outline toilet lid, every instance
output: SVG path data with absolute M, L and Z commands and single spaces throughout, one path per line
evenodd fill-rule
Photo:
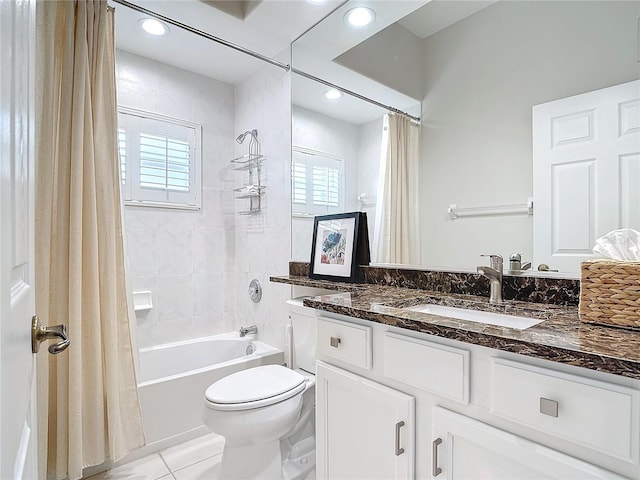
M 248 369 L 229 375 L 215 382 L 206 389 L 205 396 L 206 400 L 215 404 L 229 405 L 236 404 L 245 404 L 249 402 L 257 402 L 275 397 L 279 402 L 289 397 L 285 393 L 293 390 L 300 391 L 300 387 L 304 388 L 305 378 L 297 372 L 288 368 L 278 365 L 267 365 Z

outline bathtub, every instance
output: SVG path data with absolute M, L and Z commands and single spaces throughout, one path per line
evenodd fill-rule
M 144 429 L 147 445 L 158 444 L 161 448 L 207 432 L 202 421 L 202 414 L 205 390 L 212 383 L 227 375 L 244 369 L 267 364 L 282 364 L 284 360 L 283 351 L 248 337 L 241 338 L 237 333 L 227 333 L 188 341 L 140 349 L 139 378 L 138 389 L 142 412 Z

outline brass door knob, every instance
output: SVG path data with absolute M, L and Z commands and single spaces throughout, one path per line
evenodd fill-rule
M 62 340 L 48 347 L 48 351 L 52 354 L 57 354 L 62 352 L 70 345 L 70 340 L 67 335 L 66 325 L 62 324 L 49 327 L 41 326 L 38 316 L 32 316 L 32 353 L 38 353 L 40 344 L 45 340 L 56 339 Z

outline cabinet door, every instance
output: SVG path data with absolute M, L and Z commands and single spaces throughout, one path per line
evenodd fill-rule
M 618 479 L 624 478 L 613 473 L 512 434 L 464 416 L 438 407 L 434 407 L 433 417 L 432 478 L 452 480 L 472 479 L 477 480 L 530 480 L 555 479 L 559 480 Z
M 346 371 L 318 361 L 316 378 L 317 398 L 317 478 L 330 480 L 373 479 L 412 479 L 414 474 L 414 421 L 415 401 L 413 397 Z

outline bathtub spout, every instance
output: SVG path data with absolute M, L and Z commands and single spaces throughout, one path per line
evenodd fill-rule
M 258 330 L 257 325 L 253 325 L 246 327 L 242 327 L 239 329 L 239 333 L 240 337 L 244 337 L 248 334 L 257 334 Z

